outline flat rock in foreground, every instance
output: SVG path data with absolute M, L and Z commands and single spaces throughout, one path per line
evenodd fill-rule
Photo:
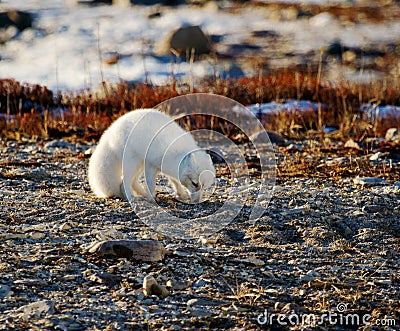
M 125 258 L 138 260 L 152 262 L 159 261 L 163 259 L 165 254 L 165 250 L 163 245 L 160 242 L 151 240 L 107 240 L 105 241 L 95 242 L 86 250 L 90 253 L 95 253 L 101 255 L 110 255 Z

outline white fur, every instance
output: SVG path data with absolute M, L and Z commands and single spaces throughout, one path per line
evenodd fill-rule
M 135 197 L 145 197 L 150 201 L 154 200 L 155 186 L 156 175 L 161 172 L 169 178 L 179 196 L 186 199 L 189 195 L 192 202 L 200 202 L 204 190 L 213 184 L 215 177 L 215 170 L 209 155 L 198 147 L 191 134 L 182 129 L 174 120 L 165 114 L 152 109 L 143 109 L 130 112 L 117 119 L 104 133 L 90 160 L 88 173 L 89 183 L 94 193 L 99 197 L 107 197 L 114 196 L 123 197 L 129 200 Z M 145 177 L 145 188 L 138 181 L 144 171 Z

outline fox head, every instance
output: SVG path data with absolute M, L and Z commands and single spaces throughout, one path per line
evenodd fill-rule
M 212 162 L 211 158 L 205 151 L 201 150 L 197 150 L 190 153 L 185 156 L 180 165 L 179 170 L 179 179 L 182 185 L 187 188 L 190 193 L 191 202 L 200 202 L 203 196 L 204 190 L 212 186 L 214 183 L 216 176 L 215 169 Z

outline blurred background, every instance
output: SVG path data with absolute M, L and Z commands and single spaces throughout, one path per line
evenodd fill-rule
M 343 0 L 273 1 L 261 0 L 241 1 L 171 0 L 98 0 L 27 0 L 2 0 L 0 6 L 0 79 L 12 78 L 22 83 L 41 84 L 54 91 L 78 91 L 84 89 L 96 89 L 103 82 L 144 82 L 163 85 L 173 82 L 195 84 L 209 78 L 230 78 L 263 76 L 278 71 L 319 74 L 321 80 L 335 84 L 341 81 L 368 82 L 385 79 L 397 80 L 400 72 L 400 1 L 361 0 L 347 1 Z

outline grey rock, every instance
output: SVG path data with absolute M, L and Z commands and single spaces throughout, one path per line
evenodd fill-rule
M 264 131 L 258 132 L 254 134 L 249 137 L 251 141 L 257 141 L 261 142 L 268 141 L 268 140 L 273 144 L 275 144 L 281 146 L 285 145 L 285 140 L 282 136 L 277 133 L 273 131 L 266 130 Z
M 144 277 L 143 282 L 143 289 L 144 295 L 149 296 L 153 294 L 152 291 L 152 286 L 156 284 L 157 284 L 157 282 L 153 276 L 147 275 L 149 276 Z
M 170 287 L 174 290 L 183 290 L 188 288 L 191 284 L 190 282 L 186 281 L 179 281 L 169 280 L 166 285 L 168 286 L 166 287 Z
M 388 208 L 387 206 L 377 205 L 366 205 L 362 207 L 362 211 L 368 213 L 372 213 L 383 212 L 387 210 L 388 210 Z
M 147 275 L 143 280 L 143 292 L 145 296 L 157 295 L 158 297 L 163 298 L 167 297 L 170 294 L 166 287 L 157 283 L 157 282 L 153 276 Z
M 33 17 L 31 13 L 20 11 L 8 11 L 4 12 L 0 12 L 0 28 L 7 28 L 11 26 L 17 27 L 16 28 L 20 31 L 32 27 L 33 19 Z
M 211 46 L 210 42 L 208 38 L 204 33 L 199 26 L 191 26 L 187 26 L 181 27 L 174 31 L 171 35 L 156 51 L 159 55 L 167 55 L 171 50 L 176 54 L 184 57 L 187 56 L 207 54 L 211 52 Z
M 14 280 L 14 285 L 19 285 L 31 287 L 36 286 L 36 287 L 47 286 L 48 284 L 48 282 L 42 279 L 20 279 L 15 281 Z
M 102 273 L 96 273 L 91 276 L 90 276 L 89 280 L 90 280 L 97 283 L 102 284 L 109 286 L 113 286 L 120 282 L 120 277 L 110 273 L 104 272 Z
M 22 318 L 26 320 L 30 320 L 32 316 L 33 317 L 42 317 L 48 315 L 50 315 L 54 313 L 54 304 L 55 303 L 50 300 L 44 300 L 40 301 L 34 302 L 33 303 L 23 306 L 17 309 L 16 313 L 21 313 L 23 314 Z
M 385 140 L 388 141 L 393 141 L 397 142 L 400 141 L 400 136 L 399 129 L 395 128 L 391 128 L 389 129 L 388 129 L 385 136 Z
M 289 152 L 301 152 L 303 150 L 303 146 L 300 144 L 292 144 L 294 143 L 290 144 L 286 147 L 286 151 Z
M 379 152 L 375 153 L 369 157 L 369 160 L 372 161 L 376 161 L 380 159 L 382 157 L 383 153 L 382 152 Z
M 63 140 L 55 140 L 53 141 L 47 142 L 44 146 L 45 149 L 65 148 L 70 148 L 68 149 L 74 150 L 76 147 L 76 145 Z
M 205 286 L 209 284 L 210 282 L 203 279 L 200 279 L 196 281 L 193 285 L 193 287 L 197 288 Z
M 357 142 L 352 139 L 351 139 L 347 141 L 346 142 L 344 146 L 346 148 L 350 148 L 360 150 L 362 149 L 361 145 Z
M 205 297 L 201 297 L 199 298 L 194 298 L 187 301 L 187 306 L 192 307 L 199 307 L 197 306 L 209 307 L 225 305 L 227 302 L 222 300 L 210 299 Z
M 87 248 L 87 252 L 107 256 L 115 256 L 125 258 L 152 262 L 162 260 L 166 252 L 164 247 L 161 242 L 150 240 L 106 240 L 101 242 L 96 241 Z
M 390 183 L 386 180 L 381 178 L 375 177 L 357 177 L 353 180 L 355 184 L 367 186 L 373 186 L 386 185 Z
M 12 38 L 16 37 L 19 32 L 19 30 L 14 26 L 9 26 L 9 27 L 1 29 L 0 30 L 0 43 L 4 43 L 8 41 L 14 39 Z
M 3 298 L 4 298 L 11 294 L 12 292 L 10 287 L 6 285 L 0 285 L 0 299 Z
M 200 308 L 195 308 L 190 312 L 191 316 L 196 317 L 207 317 L 211 316 L 213 312 L 208 309 Z

